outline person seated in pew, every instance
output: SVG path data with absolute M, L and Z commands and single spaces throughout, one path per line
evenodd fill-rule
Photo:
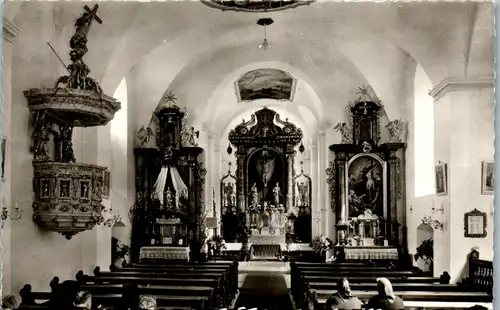
M 345 310 L 362 309 L 363 303 L 356 296 L 352 295 L 350 286 L 348 280 L 344 278 L 340 278 L 337 283 L 337 292 L 333 294 L 327 300 L 325 306 L 326 310 L 332 310 L 336 309 L 341 310 Z
M 139 309 L 139 300 L 140 296 L 139 293 L 139 289 L 137 285 L 133 283 L 123 284 L 122 298 L 120 299 L 119 304 L 112 310 L 135 310 Z
M 370 299 L 366 308 L 366 309 L 383 310 L 396 310 L 405 309 L 404 303 L 402 299 L 394 294 L 392 285 L 390 281 L 386 278 L 378 278 L 377 283 L 378 294 Z
M 13 310 L 18 309 L 18 308 L 20 305 L 20 303 L 16 296 L 12 295 L 6 295 L 2 300 L 2 309 L 7 310 Z
M 140 297 L 139 304 L 139 309 L 150 310 L 155 310 L 157 305 L 156 300 L 153 296 L 144 295 Z

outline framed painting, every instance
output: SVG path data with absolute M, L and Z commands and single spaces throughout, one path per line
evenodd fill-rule
M 268 99 L 293 101 L 296 85 L 296 79 L 286 72 L 278 69 L 266 68 L 262 68 L 247 72 L 236 81 L 235 84 L 237 98 L 239 102 L 243 101 L 247 102 L 260 99 Z
M 435 169 L 436 181 L 436 195 L 439 196 L 443 196 L 447 195 L 447 164 L 445 163 L 441 163 L 437 165 L 436 165 Z
M 482 162 L 481 177 L 482 182 L 481 183 L 481 193 L 484 195 L 493 195 L 494 193 L 494 163 L 492 162 Z
M 485 238 L 487 235 L 486 227 L 487 228 L 487 214 L 476 209 L 472 210 L 472 211 L 465 213 L 464 218 L 464 236 L 467 238 Z

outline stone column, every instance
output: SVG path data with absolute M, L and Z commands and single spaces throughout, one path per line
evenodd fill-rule
M 294 160 L 295 154 L 291 153 L 286 155 L 287 159 L 288 171 L 288 182 L 287 186 L 286 205 L 286 213 L 292 212 L 293 202 L 293 184 L 294 174 L 293 170 L 294 166 Z
M 347 223 L 348 212 L 347 208 L 346 197 L 347 197 L 345 180 L 345 167 L 346 163 L 345 158 L 342 153 L 340 158 L 335 160 L 335 165 L 338 172 L 337 174 L 338 178 L 335 182 L 338 182 L 337 190 L 339 191 L 340 195 L 338 195 L 339 202 L 337 200 L 337 210 L 339 213 L 338 217 L 339 219 L 338 223 L 343 224 Z
M 214 197 L 213 196 L 214 176 L 218 174 L 218 170 L 215 169 L 214 160 L 214 143 L 213 134 L 208 128 L 204 128 L 206 135 L 206 148 L 204 153 L 205 157 L 205 168 L 207 169 L 207 173 L 205 181 L 205 193 L 204 198 L 207 205 L 206 208 L 206 216 L 213 216 L 213 201 Z
M 237 178 L 237 185 L 238 199 L 237 206 L 238 212 L 245 212 L 246 206 L 245 188 L 244 171 L 245 158 L 246 154 L 242 152 L 242 153 L 237 152 L 239 153 L 236 154 L 237 160 L 237 165 L 235 174 Z
M 212 165 L 213 171 L 211 174 L 213 177 L 212 183 L 215 190 L 215 196 L 216 206 L 215 215 L 217 219 L 218 226 L 217 233 L 222 235 L 221 226 L 221 215 L 222 197 L 220 197 L 221 190 L 220 185 L 220 180 L 222 176 L 220 164 L 221 162 L 220 145 L 215 144 L 213 150 L 213 154 Z M 212 190 L 211 193 L 212 195 Z
M 332 223 L 329 223 L 328 218 L 328 212 L 331 212 L 329 206 L 327 206 L 327 202 L 326 197 L 328 194 L 326 183 L 326 166 L 328 158 L 327 154 L 326 141 L 326 135 L 324 130 L 320 129 L 317 136 L 318 140 L 318 164 L 319 172 L 318 170 L 319 184 L 319 206 L 321 211 L 322 221 L 322 234 L 328 235 L 326 233 L 330 230 L 329 228 Z
M 319 205 L 319 186 L 320 182 L 318 176 L 318 163 L 317 144 L 311 144 L 311 174 L 310 176 L 312 181 L 311 188 L 311 218 L 312 224 L 311 222 L 312 237 L 316 236 L 320 234 L 320 224 L 317 219 L 318 215 Z

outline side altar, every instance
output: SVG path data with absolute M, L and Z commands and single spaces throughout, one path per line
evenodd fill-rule
M 203 195 L 205 170 L 199 160 L 204 150 L 196 145 L 196 134 L 193 128 L 188 129 L 186 125 L 187 114 L 178 107 L 174 101 L 175 97 L 171 94 L 166 101 L 159 106 L 153 114 L 151 122 L 147 128 L 142 127 L 138 133 L 135 150 L 136 164 L 136 204 L 131 210 L 130 214 L 132 225 L 132 257 L 133 261 L 142 260 L 197 260 L 203 243 L 203 219 L 204 208 Z
M 332 207 L 336 214 L 336 252 L 344 259 L 398 259 L 398 253 L 405 249 L 404 226 L 404 208 L 403 204 L 404 190 L 404 142 L 407 129 L 405 122 L 398 120 L 388 122 L 387 126 L 389 139 L 385 143 L 381 143 L 380 117 L 384 114 L 382 103 L 367 98 L 367 93 L 363 92 L 365 99 L 356 101 L 348 106 L 349 123 L 339 123 L 336 128 L 342 135 L 342 143 L 329 146 L 333 158 L 327 171 Z
M 287 120 L 282 120 L 276 112 L 267 108 L 263 108 L 251 115 L 251 119 L 236 126 L 229 134 L 229 142 L 236 147 L 236 175 L 229 173 L 221 179 L 222 215 L 222 234 L 226 242 L 240 242 L 241 234 L 248 234 L 247 242 L 252 245 L 254 252 L 258 247 L 265 248 L 266 256 L 275 251 L 279 252 L 279 245 L 286 242 L 287 227 L 293 227 L 293 221 L 298 216 L 299 210 L 295 203 L 294 168 L 295 147 L 300 143 L 303 137 L 302 130 Z M 228 152 L 233 150 L 230 145 Z

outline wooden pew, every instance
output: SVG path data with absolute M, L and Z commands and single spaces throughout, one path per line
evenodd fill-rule
M 140 287 L 140 294 L 145 294 L 155 296 L 157 300 L 158 309 L 177 309 L 181 310 L 202 309 L 211 309 L 205 304 L 209 297 L 199 296 L 184 296 L 161 294 L 151 294 L 152 290 L 142 290 L 142 292 Z M 111 309 L 118 304 L 121 298 L 121 285 L 115 292 L 107 293 L 103 293 L 107 289 L 100 287 L 91 287 L 94 285 L 88 285 L 84 286 L 80 286 L 80 289 L 89 291 L 92 295 L 92 302 L 94 306 L 102 305 L 104 309 Z M 22 296 L 22 304 L 20 309 L 49 309 L 49 302 L 53 296 L 54 292 L 31 292 L 31 286 L 29 290 L 24 289 Z M 54 289 L 54 283 L 58 283 L 58 279 L 51 282 L 51 285 Z
M 402 291 L 422 291 L 445 292 L 469 292 L 470 288 L 453 284 L 438 284 L 416 283 L 411 283 L 405 282 L 403 283 L 392 283 L 393 289 L 395 292 Z M 335 292 L 337 289 L 337 284 L 333 282 L 322 283 L 314 282 L 308 282 L 308 288 L 313 289 L 317 291 L 321 291 L 326 290 Z M 350 283 L 351 290 L 362 291 L 377 291 L 377 285 L 374 281 L 369 283 Z
M 376 266 L 372 264 L 349 263 L 345 264 L 305 263 L 295 263 L 291 262 L 291 290 L 295 301 L 298 306 L 306 306 L 310 300 L 312 295 L 314 299 L 325 299 L 335 292 L 337 283 L 340 278 L 347 278 L 351 285 L 351 289 L 358 291 L 366 298 L 376 295 L 376 278 L 381 277 L 388 278 L 392 283 L 397 294 L 406 294 L 401 297 L 406 297 L 412 300 L 429 300 L 429 294 L 431 298 L 436 298 L 440 301 L 454 300 L 454 298 L 465 298 L 465 301 L 488 301 L 486 296 L 479 294 L 474 294 L 467 296 L 469 293 L 467 289 L 460 288 L 455 285 L 439 285 L 440 278 L 418 276 L 419 272 L 395 270 L 391 267 Z M 436 283 L 437 287 L 433 287 Z
M 227 292 L 227 287 L 223 281 L 222 274 L 206 276 L 177 274 L 164 275 L 142 274 L 138 273 L 123 276 L 120 272 L 106 272 L 106 276 L 102 276 L 98 271 L 95 276 L 84 275 L 81 271 L 77 273 L 76 278 L 80 285 L 90 284 L 99 285 L 108 284 L 113 285 L 121 285 L 131 283 L 138 285 L 140 287 L 154 286 L 171 287 L 210 287 L 213 291 L 209 294 L 204 294 L 198 289 L 192 289 L 191 294 L 208 298 L 205 303 L 207 307 L 218 307 L 227 306 L 230 302 L 229 294 Z M 175 296 L 171 294 L 167 296 Z
M 238 261 L 218 261 L 214 262 L 208 262 L 193 264 L 175 264 L 177 265 L 159 264 L 135 263 L 122 269 L 114 270 L 118 272 L 127 271 L 150 272 L 154 272 L 156 273 L 160 271 L 187 270 L 199 271 L 204 270 L 208 271 L 223 270 L 227 271 L 227 278 L 229 285 L 229 291 L 231 299 L 235 297 L 238 287 Z
M 192 282 L 198 279 L 209 279 L 217 281 L 215 285 L 204 285 L 214 287 L 217 302 L 209 303 L 215 306 L 227 306 L 233 297 L 234 284 L 230 280 L 227 274 L 229 272 L 224 270 L 205 272 L 205 270 L 200 271 L 172 270 L 167 271 L 161 270 L 155 272 L 151 271 L 143 272 L 129 271 L 101 272 L 97 266 L 94 270 L 94 278 L 89 278 L 81 273 L 77 274 L 77 280 L 87 282 L 91 279 L 95 283 L 105 283 L 124 284 L 130 281 L 137 284 L 148 285 L 169 285 L 170 279 L 181 280 L 175 281 L 176 285 L 183 285 L 194 286 Z

